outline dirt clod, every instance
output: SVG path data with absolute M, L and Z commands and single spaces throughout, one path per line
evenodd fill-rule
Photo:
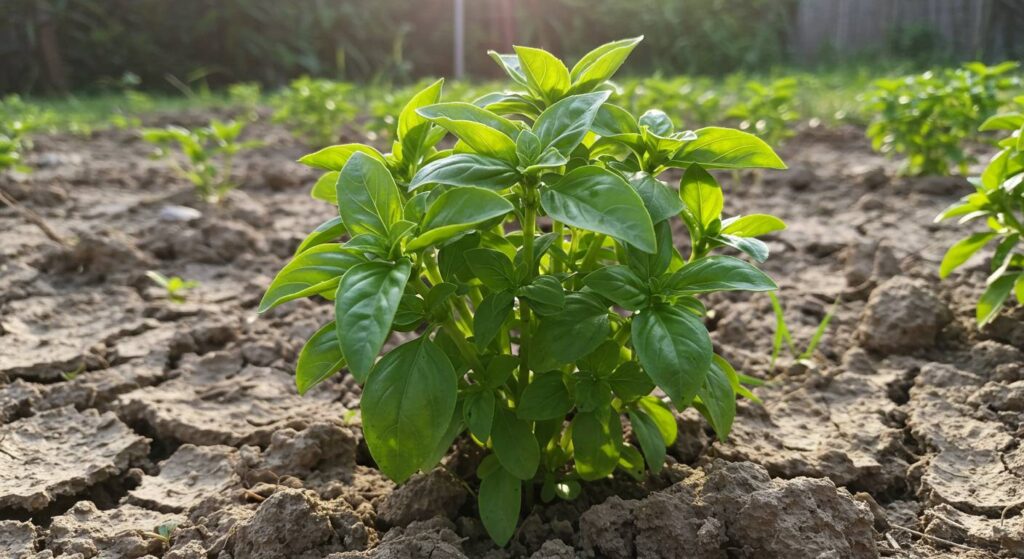
M 953 318 L 947 305 L 936 296 L 933 288 L 925 281 L 898 276 L 884 282 L 872 292 L 858 328 L 857 335 L 865 347 L 885 354 L 910 352 L 932 346 L 939 331 Z

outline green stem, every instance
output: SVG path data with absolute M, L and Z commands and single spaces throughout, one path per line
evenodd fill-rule
M 580 267 L 580 271 L 589 271 L 594 267 L 600 254 L 601 249 L 606 235 L 602 234 L 596 234 L 591 243 Z
M 517 380 L 516 400 L 518 400 L 529 381 L 529 351 L 531 343 L 531 315 L 529 305 L 524 299 L 519 299 L 521 325 L 519 350 L 520 368 Z M 534 240 L 536 229 L 536 209 L 531 200 L 528 200 L 525 207 L 524 220 L 522 224 L 523 238 L 523 262 L 528 268 L 527 281 L 532 280 L 536 272 L 534 264 Z
M 564 244 L 564 225 L 558 221 L 553 221 L 552 231 L 555 237 L 555 241 L 557 249 L 556 251 L 552 252 L 552 260 L 553 264 L 552 269 L 553 273 L 557 274 L 563 272 L 564 256 L 563 258 Z

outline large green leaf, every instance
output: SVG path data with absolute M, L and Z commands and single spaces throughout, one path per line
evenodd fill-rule
M 786 227 L 785 223 L 777 217 L 765 214 L 751 214 L 749 215 L 740 216 L 727 220 L 723 220 L 721 233 L 741 237 L 756 237 L 780 230 L 784 230 Z
M 632 342 L 642 366 L 655 383 L 670 397 L 678 410 L 685 409 L 702 386 L 709 370 L 712 358 L 712 344 L 708 333 L 701 320 L 686 310 L 665 305 L 646 308 L 634 317 L 632 327 Z
M 468 103 L 443 103 L 419 109 L 419 113 L 447 130 L 456 136 L 477 153 L 509 162 L 513 164 L 517 162 L 515 139 L 518 129 L 508 120 Z
M 354 153 L 362 153 L 384 163 L 384 157 L 374 148 L 361 144 L 344 144 L 326 147 L 314 153 L 303 156 L 297 161 L 308 166 L 329 171 L 341 171 Z
M 584 93 L 592 90 L 611 78 L 636 46 L 643 38 L 643 36 L 611 42 L 600 46 L 583 56 L 570 72 L 570 76 L 573 82 L 571 90 L 574 93 Z
M 522 287 L 516 291 L 519 296 L 528 300 L 531 308 L 540 315 L 544 316 L 557 313 L 563 310 L 565 305 L 565 291 L 558 279 L 553 276 L 543 275 L 537 277 L 529 284 Z
M 302 394 L 340 370 L 346 365 L 338 341 L 335 322 L 331 321 L 319 329 L 309 338 L 300 351 L 297 361 L 295 378 L 298 392 Z
M 258 306 L 258 312 L 264 312 L 285 302 L 335 289 L 344 274 L 352 267 L 365 262 L 365 258 L 355 251 L 336 243 L 326 243 L 313 246 L 307 250 L 296 255 L 277 275 L 271 283 Z
M 427 462 L 444 436 L 455 412 L 457 393 L 456 373 L 445 353 L 426 337 L 421 337 L 398 347 L 387 354 L 373 369 L 362 392 L 361 405 L 363 432 L 370 452 L 382 473 L 401 484 Z
M 471 432 L 478 440 L 485 442 L 489 439 L 492 427 L 496 403 L 494 391 L 489 389 L 484 389 L 471 392 L 466 395 L 463 408 L 465 421 Z
M 353 235 L 371 233 L 386 238 L 392 226 L 403 218 L 403 208 L 404 202 L 397 186 L 388 169 L 379 161 L 361 152 L 352 155 L 341 171 L 337 185 L 337 197 L 340 214 L 349 232 Z
M 502 252 L 487 248 L 468 249 L 464 253 L 465 260 L 474 275 L 486 286 L 492 290 L 497 291 L 507 290 L 515 286 L 516 282 L 512 261 Z
M 661 181 L 642 171 L 630 177 L 629 183 L 638 193 L 650 215 L 653 223 L 657 224 L 679 214 L 683 209 L 684 205 L 679 195 Z
M 538 444 L 532 432 L 529 422 L 518 419 L 514 413 L 506 409 L 502 405 L 498 405 L 495 414 L 491 434 L 494 450 L 498 460 L 504 468 L 517 478 L 524 480 L 532 479 L 536 473 L 539 465 L 540 455 Z
M 720 357 L 715 355 L 704 384 L 697 394 L 701 401 L 706 416 L 720 441 L 724 442 L 729 434 L 736 411 L 736 396 L 732 385 L 723 367 L 731 367 Z
M 545 373 L 535 374 L 533 379 L 523 391 L 517 412 L 518 418 L 535 421 L 563 418 L 572 409 L 572 401 L 559 370 Z
M 479 224 L 507 214 L 514 209 L 513 205 L 503 197 L 489 190 L 473 187 L 462 187 L 449 190 L 441 194 L 429 207 L 420 225 L 420 234 L 407 245 L 407 250 L 415 251 L 450 238 Z
M 941 278 L 945 278 L 957 268 L 966 262 L 970 257 L 996 237 L 996 233 L 988 232 L 986 233 L 975 233 L 959 241 L 950 247 L 944 256 L 940 265 L 940 269 L 939 273 Z
M 542 317 L 538 331 L 537 339 L 546 351 L 561 363 L 573 362 L 595 350 L 611 333 L 610 321 L 607 308 L 600 298 L 588 293 L 569 293 L 565 298 L 565 307 L 563 311 L 550 316 Z
M 777 285 L 765 274 L 745 261 L 729 256 L 715 255 L 699 259 L 685 265 L 671 276 L 666 287 L 676 293 L 689 294 L 719 291 L 751 291 L 756 292 L 777 290 Z
M 629 412 L 630 423 L 634 434 L 642 450 L 648 466 L 653 473 L 658 474 L 663 467 L 666 455 L 666 446 L 656 425 L 652 419 L 641 410 Z
M 593 290 L 626 310 L 637 310 L 646 303 L 650 295 L 646 283 L 632 271 L 629 267 L 621 265 L 603 267 L 584 277 L 584 284 Z
M 343 353 L 354 376 L 361 381 L 365 379 L 388 336 L 405 287 L 411 273 L 411 261 L 403 259 L 394 264 L 382 261 L 371 261 L 353 267 L 341 278 L 335 302 L 338 339 Z
M 561 60 L 545 50 L 529 47 L 515 46 L 514 49 L 518 57 L 522 71 L 527 81 L 528 86 L 540 96 L 550 101 L 560 99 L 568 90 L 570 86 L 570 79 L 569 72 Z
M 584 166 L 571 171 L 559 181 L 543 191 L 541 197 L 541 206 L 552 218 L 572 226 L 609 235 L 649 253 L 655 253 L 656 242 L 653 224 L 641 198 L 618 174 L 596 166 Z
M 608 378 L 609 386 L 619 398 L 627 402 L 632 401 L 649 394 L 654 389 L 655 384 L 639 365 L 636 361 L 626 361 L 617 367 Z
M 512 293 L 506 290 L 494 292 L 484 297 L 474 313 L 473 322 L 473 328 L 474 342 L 478 349 L 483 350 L 491 343 L 500 331 L 504 323 L 512 312 L 514 299 Z
M 322 223 L 304 239 L 296 249 L 295 254 L 297 255 L 307 250 L 312 247 L 335 241 L 347 232 L 343 222 L 340 216 L 335 216 Z
M 1014 284 L 1021 275 L 1018 272 L 1001 276 L 990 282 L 977 303 L 976 312 L 976 317 L 979 327 L 987 324 L 994 320 L 1003 306 L 1014 288 Z
M 481 519 L 488 534 L 497 545 L 504 546 L 513 537 L 519 519 L 521 504 L 522 481 L 499 465 L 482 478 L 478 499 L 478 503 Z
M 699 222 L 702 228 L 707 228 L 715 219 L 719 219 L 724 206 L 724 197 L 721 188 L 715 179 L 699 165 L 691 165 L 685 172 L 680 183 L 680 196 L 686 207 Z
M 435 104 L 419 109 L 419 114 L 428 119 L 433 120 L 444 119 L 452 121 L 469 121 L 485 125 L 502 133 L 514 141 L 520 132 L 519 128 L 511 121 L 473 104 L 462 102 L 447 102 Z
M 540 115 L 535 122 L 532 131 L 541 141 L 544 148 L 553 147 L 567 157 L 583 140 L 597 115 L 599 108 L 610 96 L 609 90 L 570 96 L 553 104 Z
M 572 442 L 576 471 L 582 479 L 591 481 L 603 478 L 611 474 L 618 464 L 622 435 L 621 426 L 618 415 L 608 407 L 594 411 L 577 413 L 572 422 Z
M 313 186 L 310 193 L 311 198 L 327 202 L 333 205 L 337 205 L 337 191 L 336 187 L 340 171 L 330 171 L 322 175 Z
M 399 139 L 405 138 L 412 130 L 429 122 L 429 119 L 420 114 L 418 110 L 437 103 L 441 96 L 441 91 L 444 83 L 444 79 L 440 79 L 415 94 L 403 108 L 398 117 L 397 135 Z
M 500 159 L 476 154 L 463 153 L 441 158 L 426 165 L 417 172 L 409 184 L 409 191 L 428 184 L 440 184 L 454 186 L 474 186 L 497 190 L 504 190 L 519 181 L 519 174 L 514 165 Z
M 706 127 L 695 131 L 697 138 L 688 142 L 673 156 L 670 166 L 685 167 L 695 163 L 707 168 L 759 168 L 786 169 L 785 165 L 766 142 L 751 134 L 730 128 Z

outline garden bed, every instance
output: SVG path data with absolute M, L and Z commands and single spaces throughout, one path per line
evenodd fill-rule
M 767 212 L 785 219 L 789 228 L 767 239 L 773 253 L 763 269 L 776 279 L 794 338 L 805 342 L 838 297 L 837 311 L 812 360 L 770 362 L 774 315 L 764 294 L 715 295 L 709 302 L 708 326 L 717 350 L 743 372 L 769 381 L 756 391 L 765 405 L 743 403 L 728 442 L 720 444 L 693 409 L 679 417 L 680 435 L 661 474 L 641 484 L 623 476 L 588 485 L 577 500 L 543 505 L 528 499 L 519 531 L 504 550 L 491 543 L 475 513 L 475 455 L 470 450 L 398 488 L 375 470 L 358 430 L 359 389 L 353 379 L 338 374 L 300 398 L 293 387 L 294 360 L 305 339 L 332 315 L 328 303 L 305 301 L 255 314 L 262 292 L 308 231 L 333 214 L 331 207 L 303 196 L 317 175 L 293 161 L 308 150 L 278 128 L 257 123 L 250 133 L 270 146 L 239 156 L 243 187 L 217 207 L 195 203 L 192 191 L 165 163 L 148 160 L 149 147 L 128 131 L 38 137 L 27 159 L 33 174 L 0 176 L 0 187 L 45 220 L 69 245 L 60 246 L 9 209 L 0 213 L 0 556 L 163 557 L 167 558 L 526 557 L 999 557 L 1024 556 L 1024 452 L 1018 447 L 1024 398 L 1024 310 L 1012 306 L 981 332 L 974 326 L 974 305 L 987 273 L 980 260 L 944 283 L 937 280 L 938 261 L 962 231 L 931 219 L 971 188 L 962 178 L 895 179 L 896 164 L 872 153 L 861 129 L 804 129 L 779 151 L 790 170 L 721 175 L 729 214 Z M 182 303 L 174 302 L 145 276 L 148 269 L 200 282 Z M 204 122 L 206 114 L 182 116 L 188 125 Z M 168 208 L 189 205 L 201 214 Z

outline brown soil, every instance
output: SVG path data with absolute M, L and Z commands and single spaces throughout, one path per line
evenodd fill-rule
M 256 125 L 253 132 L 273 146 L 244 156 L 243 188 L 218 207 L 200 204 L 165 164 L 146 159 L 149 148 L 128 132 L 101 132 L 93 137 L 51 136 L 36 140 L 32 175 L 0 176 L 0 188 L 43 217 L 72 247 L 59 246 L 13 211 L 0 208 L 0 557 L 235 558 L 679 558 L 1024 557 L 1024 453 L 1019 444 L 1024 404 L 1024 309 L 1012 307 L 980 333 L 973 325 L 973 305 L 987 272 L 980 258 L 950 281 L 938 282 L 935 269 L 944 249 L 964 233 L 953 225 L 933 225 L 933 215 L 969 189 L 963 179 L 894 179 L 895 164 L 872 154 L 860 130 L 804 130 L 782 150 L 790 171 L 724 175 L 729 213 L 774 212 L 790 226 L 769 240 L 773 254 L 765 268 L 778 280 L 794 338 L 805 342 L 837 296 L 842 298 L 832 325 L 812 359 L 801 363 L 787 357 L 769 366 L 774 317 L 765 296 L 731 295 L 711 298 L 709 325 L 718 350 L 746 373 L 770 379 L 758 392 L 765 406 L 743 403 L 729 442 L 715 443 L 706 424 L 692 411 L 680 416 L 681 436 L 663 473 L 640 484 L 619 477 L 590 485 L 577 501 L 532 505 L 508 548 L 494 548 L 476 517 L 472 467 L 453 459 L 397 488 L 375 470 L 357 429 L 359 389 L 351 379 L 339 375 L 304 397 L 296 395 L 291 376 L 297 349 L 332 312 L 322 302 L 298 301 L 259 317 L 254 310 L 264 288 L 307 231 L 331 215 L 332 209 L 305 196 L 316 175 L 293 161 L 307 150 L 274 126 Z M 143 275 L 149 268 L 201 282 L 184 303 L 173 303 Z

